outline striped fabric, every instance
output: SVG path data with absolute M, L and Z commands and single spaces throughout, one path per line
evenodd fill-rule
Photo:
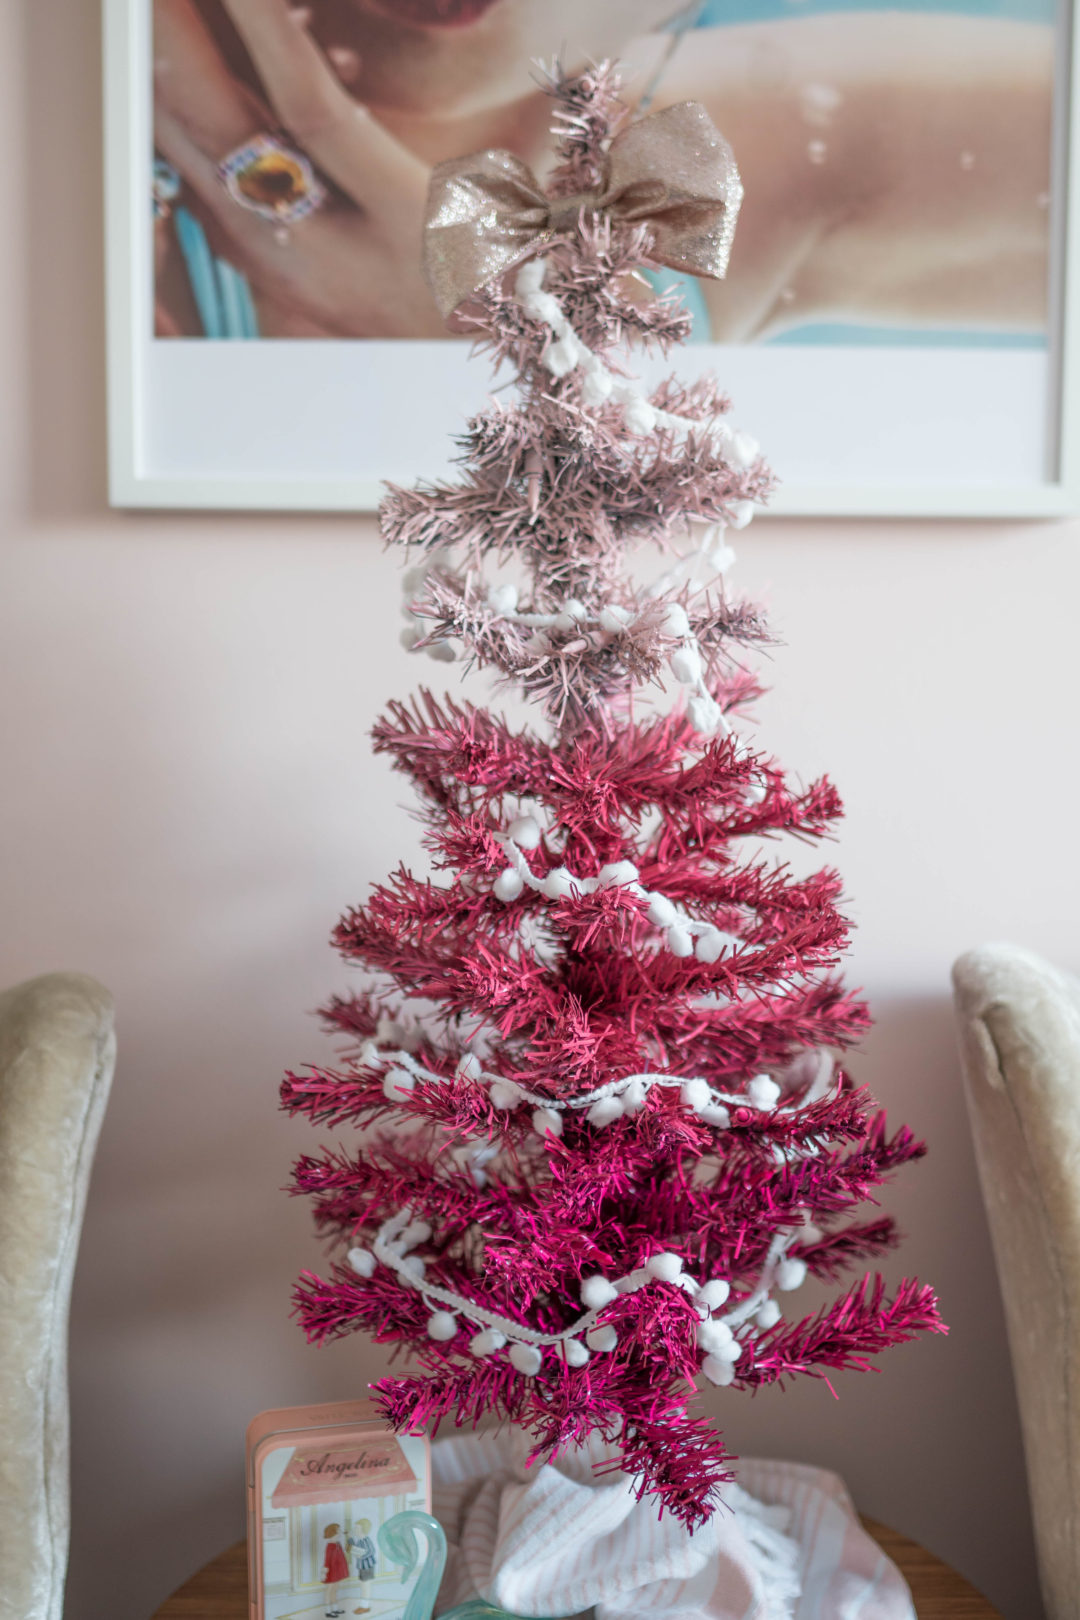
M 660 1521 L 652 1504 L 636 1502 L 626 1475 L 594 1476 L 591 1466 L 604 1455 L 598 1448 L 584 1449 L 553 1464 L 526 1469 L 527 1441 L 519 1433 L 451 1438 L 433 1446 L 434 1512 L 447 1532 L 450 1554 L 436 1614 L 478 1595 L 518 1616 L 577 1617 L 581 1620 L 684 1620 L 916 1620 L 910 1596 L 901 1575 L 860 1526 L 841 1478 L 824 1470 L 790 1462 L 740 1459 L 740 1485 L 725 1489 L 725 1508 L 691 1538 L 670 1515 Z

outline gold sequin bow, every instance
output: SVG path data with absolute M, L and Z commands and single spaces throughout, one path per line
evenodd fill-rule
M 651 229 L 650 257 L 672 268 L 717 279 L 725 275 L 743 189 L 731 149 L 699 103 L 685 101 L 628 125 L 612 142 L 607 155 L 605 183 L 596 191 L 549 199 L 526 164 L 507 150 L 489 150 L 439 164 L 431 177 L 423 251 L 424 271 L 441 313 L 446 317 L 470 296 L 551 239 L 576 227 L 581 211 L 604 212 L 618 222 L 645 222 Z

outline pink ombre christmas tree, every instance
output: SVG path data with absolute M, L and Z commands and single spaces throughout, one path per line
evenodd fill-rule
M 459 481 L 390 491 L 381 508 L 384 535 L 421 558 L 406 576 L 410 645 L 489 671 L 535 706 L 526 726 L 448 696 L 394 704 L 375 728 L 375 745 L 416 787 L 435 876 L 400 870 L 338 925 L 337 946 L 368 974 L 364 988 L 326 1009 L 330 1026 L 350 1038 L 347 1060 L 286 1079 L 285 1107 L 346 1134 L 338 1146 L 300 1160 L 294 1179 L 340 1254 L 328 1279 L 304 1275 L 296 1299 L 306 1332 L 319 1342 L 357 1329 L 409 1349 L 419 1369 L 376 1386 L 390 1420 L 411 1428 L 496 1414 L 529 1432 L 540 1455 L 600 1433 L 627 1471 L 691 1528 L 710 1514 L 729 1471 L 722 1440 L 694 1407 L 697 1380 L 747 1391 L 796 1373 L 863 1367 L 874 1352 L 940 1325 L 930 1290 L 905 1280 L 892 1296 L 871 1276 L 809 1315 L 793 1304 L 807 1274 L 827 1281 L 895 1241 L 891 1219 L 863 1211 L 876 1186 L 923 1149 L 904 1128 L 892 1136 L 838 1061 L 867 1025 L 865 1009 L 836 976 L 847 933 L 832 869 L 801 878 L 760 850 L 765 838 L 821 838 L 841 813 L 828 781 L 798 788 L 737 729 L 758 688 L 741 659 L 766 634 L 756 613 L 724 592 L 725 529 L 742 527 L 772 481 L 753 441 L 728 423 L 728 404 L 712 379 L 642 389 L 627 372 L 628 344 L 662 353 L 687 336 L 688 318 L 675 298 L 644 298 L 637 271 L 661 261 L 722 273 L 740 193 L 730 155 L 699 107 L 675 108 L 625 127 L 610 69 L 555 86 L 558 161 L 522 242 L 475 203 L 489 183 L 498 206 L 535 184 L 508 154 L 489 154 L 437 176 L 427 241 L 433 283 L 448 308 L 467 265 L 460 232 L 471 229 L 490 277 L 458 318 L 519 379 L 519 392 L 467 424 Z M 670 555 L 662 577 L 634 581 L 625 560 L 645 543 Z M 696 194 L 683 171 L 708 168 Z

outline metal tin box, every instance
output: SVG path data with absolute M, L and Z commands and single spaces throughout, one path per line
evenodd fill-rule
M 322 1620 L 326 1616 L 371 1615 L 379 1620 L 400 1620 L 413 1583 L 379 1553 L 380 1528 L 396 1514 L 413 1510 L 430 1513 L 430 1458 L 428 1441 L 422 1437 L 394 1435 L 369 1400 L 272 1410 L 259 1414 L 248 1427 L 246 1442 L 250 1620 Z

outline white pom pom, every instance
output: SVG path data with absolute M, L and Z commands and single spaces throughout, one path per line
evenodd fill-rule
M 708 1084 L 704 1079 L 696 1078 L 683 1083 L 680 1089 L 680 1099 L 684 1106 L 695 1111 L 699 1111 L 710 1104 L 711 1098 L 711 1092 Z
M 399 641 L 402 647 L 411 651 L 421 637 L 422 631 L 418 625 L 413 623 L 404 627 L 399 634 Z
M 491 588 L 488 595 L 488 602 L 493 611 L 500 614 L 514 613 L 518 603 L 518 588 L 513 582 L 505 582 Z
M 728 458 L 733 466 L 745 469 L 752 465 L 760 453 L 760 447 L 757 441 L 744 431 L 737 431 L 733 434 L 727 449 Z
M 400 1237 L 399 1241 L 403 1250 L 413 1247 L 420 1243 L 426 1242 L 432 1236 L 432 1226 L 426 1221 L 418 1219 L 410 1222 L 405 1228 Z
M 722 1321 L 710 1319 L 699 1322 L 697 1329 L 697 1344 L 708 1353 L 731 1360 L 737 1359 L 734 1354 L 736 1342 L 731 1329 Z
M 383 1084 L 383 1091 L 388 1100 L 397 1101 L 412 1091 L 415 1087 L 416 1082 L 413 1075 L 401 1068 L 391 1068 L 384 1077 Z
M 538 848 L 541 838 L 541 828 L 537 821 L 531 816 L 522 816 L 512 822 L 509 829 L 509 835 L 520 848 L 530 850 Z
M 691 725 L 696 732 L 704 736 L 712 736 L 727 729 L 722 710 L 710 695 L 697 693 L 690 698 L 687 705 L 687 714 Z
M 359 1062 L 366 1066 L 376 1066 L 380 1065 L 381 1055 L 376 1041 L 369 1039 L 362 1043 L 359 1055 Z
M 565 376 L 575 367 L 582 347 L 575 335 L 568 331 L 563 337 L 549 346 L 543 356 L 543 364 L 556 377 Z
M 630 621 L 631 614 L 619 605 L 610 604 L 601 610 L 599 617 L 599 621 L 602 628 L 611 633 L 616 633 L 625 628 Z
M 800 1233 L 800 1240 L 806 1244 L 814 1244 L 820 1242 L 824 1235 L 823 1230 L 811 1222 L 807 1219 Z
M 665 609 L 661 621 L 661 627 L 664 632 L 672 637 L 683 638 L 688 636 L 690 632 L 689 620 L 685 608 L 677 602 L 670 602 Z
M 618 1289 L 603 1275 L 595 1275 L 582 1280 L 580 1294 L 583 1305 L 589 1310 L 599 1310 L 618 1297 Z
M 549 898 L 555 900 L 570 896 L 577 885 L 573 876 L 565 866 L 555 867 L 542 881 L 542 892 Z
M 699 960 L 708 963 L 716 962 L 727 948 L 725 937 L 719 930 L 712 929 L 698 936 L 695 945 L 695 954 Z
M 636 395 L 626 403 L 624 410 L 624 419 L 627 429 L 633 434 L 643 434 L 651 432 L 656 427 L 656 411 L 648 401 Z
M 451 643 L 447 641 L 438 641 L 430 644 L 426 649 L 428 656 L 434 660 L 448 663 L 456 661 L 457 654 Z
M 403 1259 L 398 1269 L 402 1279 L 415 1286 L 419 1286 L 425 1276 L 426 1266 L 424 1261 L 420 1256 L 410 1255 Z
M 613 1351 L 618 1344 L 618 1336 L 615 1329 L 609 1324 L 598 1324 L 588 1331 L 586 1335 L 586 1342 L 591 1350 L 602 1353 Z
M 537 1107 L 532 1114 L 532 1123 L 535 1130 L 542 1136 L 549 1134 L 557 1137 L 563 1134 L 563 1120 L 560 1112 L 546 1107 Z
M 675 920 L 677 913 L 675 905 L 663 895 L 655 892 L 647 895 L 648 905 L 648 919 L 655 925 L 662 928 L 668 928 Z
M 582 1367 L 590 1360 L 590 1350 L 579 1340 L 571 1338 L 563 1342 L 563 1354 L 568 1367 Z
M 621 1097 L 624 1111 L 628 1113 L 638 1113 L 646 1102 L 649 1088 L 646 1082 L 641 1079 L 634 1079 L 622 1090 Z
M 728 521 L 733 528 L 740 530 L 745 528 L 751 521 L 754 515 L 754 504 L 750 501 L 742 501 L 735 504 L 732 510 Z
M 538 290 L 542 286 L 546 269 L 546 261 L 540 257 L 534 257 L 526 261 L 518 270 L 515 280 L 515 293 L 521 299 L 530 292 Z
M 472 1337 L 469 1343 L 469 1348 L 472 1354 L 479 1357 L 485 1357 L 504 1347 L 507 1341 L 505 1335 L 493 1328 L 485 1328 Z
M 525 886 L 523 878 L 514 868 L 508 867 L 497 878 L 493 886 L 493 893 L 498 900 L 505 902 L 511 902 L 520 896 Z
M 747 1096 L 754 1106 L 763 1110 L 774 1108 L 781 1097 L 781 1088 L 769 1074 L 761 1074 L 754 1077 L 747 1087 Z
M 556 617 L 555 623 L 556 627 L 565 630 L 572 629 L 588 617 L 587 610 L 584 603 L 576 598 L 568 598 L 564 603 L 562 608 Z
M 676 1254 L 668 1252 L 663 1252 L 652 1256 L 645 1263 L 645 1268 L 652 1278 L 674 1283 L 682 1271 L 683 1265 L 681 1257 Z
M 437 1310 L 429 1317 L 426 1330 L 428 1337 L 435 1341 L 446 1342 L 454 1338 L 458 1330 L 457 1318 L 450 1312 L 445 1310 Z
M 348 1252 L 348 1261 L 352 1269 L 361 1277 L 370 1278 L 374 1273 L 376 1266 L 376 1260 L 374 1255 L 370 1250 L 360 1247 L 353 1247 Z
M 718 1129 L 727 1129 L 731 1123 L 730 1113 L 727 1107 L 722 1104 L 716 1103 L 696 1110 L 702 1122 Z
M 710 545 L 705 555 L 709 566 L 717 573 L 722 575 L 728 571 L 737 560 L 735 551 L 724 541 L 722 529 L 717 531 L 717 537 Z
M 557 299 L 551 294 L 538 289 L 529 292 L 520 300 L 526 312 L 531 318 L 553 326 L 561 322 L 562 312 Z
M 729 1385 L 733 1382 L 735 1374 L 735 1363 L 707 1354 L 702 1364 L 702 1371 L 705 1376 L 712 1384 L 722 1387 Z
M 676 680 L 685 685 L 696 685 L 702 679 L 702 667 L 700 653 L 695 643 L 687 642 L 676 648 L 669 657 L 669 667 Z
M 587 406 L 599 406 L 610 397 L 613 387 L 613 379 L 610 373 L 600 364 L 587 366 L 582 387 L 582 399 Z
M 470 1080 L 477 1081 L 481 1078 L 483 1071 L 479 1060 L 474 1053 L 464 1053 L 459 1059 L 455 1067 L 455 1073 L 458 1077 Z
M 587 1121 L 596 1128 L 603 1128 L 624 1115 L 624 1109 L 622 1101 L 618 1096 L 609 1096 L 599 1100 L 591 1106 L 586 1115 Z
M 542 1354 L 539 1348 L 528 1344 L 514 1343 L 508 1353 L 510 1362 L 525 1376 L 534 1376 L 539 1371 L 542 1364 Z
M 702 1286 L 699 1292 L 698 1299 L 712 1310 L 718 1309 L 725 1304 L 730 1295 L 730 1283 L 723 1279 L 711 1279 Z
M 761 1305 L 756 1313 L 755 1318 L 758 1327 L 764 1330 L 770 1329 L 781 1319 L 782 1311 L 776 1301 L 768 1299 Z
M 505 1079 L 496 1079 L 489 1088 L 489 1097 L 493 1107 L 499 1110 L 506 1111 L 515 1108 L 523 1096 L 520 1087 L 513 1082 Z
M 693 937 L 688 930 L 678 923 L 668 928 L 666 937 L 668 949 L 677 957 L 685 958 L 691 956 L 694 950 L 694 942 Z
M 696 1280 L 690 1275 L 684 1272 L 679 1274 L 674 1280 L 675 1285 L 690 1296 L 696 1297 L 699 1291 L 699 1286 Z
M 631 861 L 626 860 L 604 865 L 598 874 L 597 880 L 600 887 L 604 888 L 628 885 L 637 881 L 639 874 L 637 866 Z
M 779 1290 L 787 1292 L 799 1288 L 806 1279 L 808 1267 L 804 1259 L 797 1257 L 785 1257 L 779 1264 L 776 1271 L 776 1285 Z

